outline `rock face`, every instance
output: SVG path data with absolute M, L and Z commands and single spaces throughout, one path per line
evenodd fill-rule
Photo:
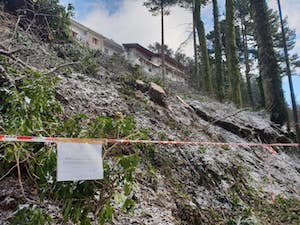
M 150 84 L 149 91 L 149 93 L 148 91 L 151 100 L 156 103 L 160 105 L 165 107 L 167 105 L 166 98 L 166 94 L 163 88 L 160 86 L 152 82 Z

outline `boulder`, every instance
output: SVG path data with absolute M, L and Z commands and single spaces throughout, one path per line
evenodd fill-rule
M 149 85 L 141 80 L 136 80 L 135 83 L 136 89 L 141 91 L 144 92 L 148 91 L 149 87 Z
M 148 93 L 151 100 L 156 103 L 160 105 L 165 107 L 167 105 L 166 102 L 166 94 L 163 88 L 160 86 L 152 82 L 151 81 Z

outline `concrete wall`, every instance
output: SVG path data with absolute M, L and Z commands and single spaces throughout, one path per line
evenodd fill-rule
M 147 59 L 147 57 L 135 49 L 132 48 L 127 51 L 127 55 L 126 56 L 129 61 L 134 65 L 139 65 L 144 73 L 153 76 L 160 75 L 161 73 L 161 61 L 160 57 L 152 57 L 151 59 Z M 184 84 L 186 82 L 184 77 L 184 73 L 178 69 L 178 68 L 167 62 L 165 62 L 166 70 L 166 78 L 170 81 Z
M 104 40 L 103 47 L 103 52 L 108 55 L 111 56 L 115 54 L 120 55 L 124 55 L 125 53 L 123 48 L 121 47 L 123 46 L 119 46 L 115 43 L 107 43 L 107 40 Z M 117 46 L 114 46 L 115 45 Z
M 185 82 L 185 79 L 182 77 L 183 73 L 182 71 L 181 71 L 176 67 L 167 61 L 165 60 L 166 78 L 171 81 L 178 82 Z M 161 58 L 159 57 L 153 57 L 151 61 L 157 65 L 161 66 Z
M 142 54 L 135 49 L 132 48 L 127 51 L 126 57 L 130 62 L 131 64 L 140 66 L 142 71 L 147 74 L 153 76 L 160 74 L 160 68 L 158 68 L 158 66 L 148 59 Z
M 92 49 L 99 50 L 108 55 L 120 54 L 124 54 L 124 50 L 123 50 L 122 46 L 119 45 L 111 40 L 106 38 L 99 34 L 84 26 L 80 24 L 75 21 L 73 22 L 72 20 L 70 29 L 71 29 L 73 37 L 81 42 L 87 45 Z M 78 35 L 75 35 L 77 37 L 74 37 L 74 32 Z
M 71 27 L 72 34 L 73 36 L 75 32 L 77 34 L 75 38 L 81 42 L 88 45 L 90 48 L 99 50 L 103 51 L 103 38 L 92 33 L 87 29 L 85 29 L 82 27 L 75 24 L 72 24 Z

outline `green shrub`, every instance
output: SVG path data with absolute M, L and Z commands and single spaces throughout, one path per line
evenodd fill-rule
M 97 61 L 97 55 L 94 53 L 90 53 L 90 54 L 82 59 L 80 65 L 80 70 L 84 73 L 88 74 L 93 75 L 97 74 L 98 71 L 100 66 L 99 61 L 98 59 Z
M 15 212 L 14 217 L 10 219 L 10 223 L 13 225 L 25 224 L 28 225 L 49 225 L 53 222 L 50 216 L 46 214 L 45 213 L 42 209 L 38 208 L 35 206 L 23 205 L 22 207 L 18 207 L 20 208 Z
M 100 59 L 101 54 L 100 50 L 96 50 L 90 49 L 88 47 L 74 41 L 72 44 L 58 45 L 54 46 L 55 51 L 57 52 L 57 56 L 64 59 L 68 59 L 69 61 L 76 62 L 80 62 L 80 64 L 74 67 L 79 71 L 86 74 L 93 75 L 97 74 L 98 71 L 100 66 L 99 57 Z
M 19 73 L 23 75 L 25 74 L 29 77 L 21 79 L 17 87 L 2 87 L 1 90 L 3 94 L 3 100 L 1 113 L 0 117 L 2 118 L 4 126 L 0 128 L 0 132 L 11 135 L 38 135 L 49 136 L 53 135 L 60 124 L 59 114 L 63 113 L 63 109 L 59 103 L 55 98 L 55 86 L 58 80 L 57 78 L 48 76 L 29 70 L 19 71 Z
M 53 41 L 53 39 L 59 41 L 60 43 L 63 41 L 69 41 L 70 18 L 73 14 L 75 8 L 70 4 L 66 7 L 59 4 L 59 0 L 37 0 L 15 1 L 0 0 L 0 3 L 4 4 L 5 9 L 11 13 L 21 16 L 20 24 L 25 30 L 29 30 L 33 33 L 45 40 Z
M 118 207 L 124 211 L 129 212 L 134 209 L 134 203 L 132 199 L 135 190 L 134 179 L 135 170 L 139 162 L 139 151 L 146 146 L 142 144 L 129 145 L 104 145 L 104 179 L 96 181 L 56 182 L 56 150 L 53 145 L 46 145 L 39 143 L 0 143 L 1 164 L 0 176 L 19 161 L 23 161 L 21 167 L 22 171 L 26 169 L 31 178 L 37 186 L 40 199 L 51 199 L 61 206 L 65 222 L 71 220 L 75 223 L 90 224 L 89 213 L 93 213 L 101 225 L 111 220 L 113 215 L 113 208 Z M 102 116 L 94 119 L 89 118 L 85 115 L 76 115 L 63 121 L 63 109 L 55 97 L 55 87 L 57 78 L 28 70 L 16 71 L 16 74 L 21 74 L 25 78 L 16 86 L 6 86 L 1 89 L 4 101 L 1 110 L 0 119 L 1 123 L 0 133 L 16 135 L 53 136 L 95 138 L 120 138 L 143 139 L 147 138 L 146 132 L 137 130 L 135 121 L 133 117 L 121 117 L 117 119 Z M 17 221 L 28 215 L 29 220 L 35 221 L 31 224 L 43 224 L 46 217 L 39 209 L 30 208 L 22 211 L 17 211 L 14 218 Z

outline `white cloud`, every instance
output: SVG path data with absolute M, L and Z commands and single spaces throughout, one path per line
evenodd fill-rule
M 300 32 L 299 14 L 300 6 L 300 1 L 298 0 L 281 0 L 281 5 L 283 17 L 288 16 L 288 20 L 289 24 L 299 32 Z M 275 11 L 279 11 L 278 10 L 277 0 L 270 0 L 269 3 L 270 7 L 274 9 Z
M 84 4 L 85 8 L 93 8 L 87 13 L 83 14 L 81 9 L 75 8 L 77 14 L 80 13 L 77 17 L 81 23 L 93 29 L 107 37 L 113 39 L 120 44 L 133 42 L 134 43 L 139 43 L 145 47 L 154 42 L 161 42 L 161 37 L 160 16 L 152 16 L 142 4 L 144 2 L 140 0 L 124 0 L 121 4 L 119 9 L 114 14 L 110 15 L 107 8 L 102 1 L 86 2 L 81 2 L 74 0 L 61 0 L 62 3 L 72 2 L 76 7 Z M 179 47 L 181 43 L 187 39 L 192 30 L 191 19 L 191 13 L 185 9 L 178 7 L 172 7 L 170 15 L 165 17 L 165 43 L 175 51 Z M 282 5 L 283 15 L 288 16 L 288 20 L 291 27 L 296 29 L 298 41 L 294 52 L 300 52 L 300 25 L 299 20 L 300 0 L 282 0 Z M 205 23 L 206 31 L 211 30 L 213 25 L 212 7 L 209 3 L 202 11 L 202 16 Z M 185 48 L 184 52 L 191 56 L 193 55 L 192 39 Z M 269 0 L 268 2 L 273 9 L 277 11 L 277 0 Z M 220 13 L 222 16 L 224 9 L 225 1 L 221 0 L 219 1 Z M 91 5 L 92 3 L 93 7 L 87 7 L 87 5 Z
M 111 15 L 110 16 L 104 5 L 100 3 L 94 5 L 93 10 L 88 14 L 81 17 L 80 22 L 105 36 L 114 40 L 119 43 L 139 43 L 146 47 L 152 43 L 161 41 L 161 31 L 160 16 L 152 16 L 150 12 L 142 5 L 142 1 L 134 0 L 125 0 L 121 5 L 118 11 Z M 181 43 L 187 39 L 192 30 L 191 19 L 191 13 L 185 9 L 178 7 L 173 7 L 171 10 L 171 14 L 165 17 L 165 43 L 175 51 L 179 47 Z M 190 40 L 188 46 L 186 46 L 184 52 L 191 56 L 192 56 L 192 40 Z
M 289 25 L 292 29 L 295 29 L 296 31 L 297 40 L 295 48 L 293 52 L 299 54 L 300 52 L 300 28 L 299 17 L 300 5 L 300 1 L 298 0 L 281 0 L 281 5 L 283 17 L 288 17 L 288 21 Z M 277 0 L 270 0 L 269 3 L 270 7 L 274 9 L 277 13 L 278 9 Z

